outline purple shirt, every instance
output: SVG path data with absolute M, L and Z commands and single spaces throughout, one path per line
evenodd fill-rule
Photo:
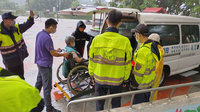
M 51 50 L 54 50 L 53 42 L 50 35 L 44 30 L 42 31 L 37 34 L 35 48 L 35 63 L 39 65 L 39 66 L 48 67 L 52 67 L 53 61 L 53 57 L 50 53 Z

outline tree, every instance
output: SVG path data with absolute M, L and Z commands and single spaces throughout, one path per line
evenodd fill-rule
M 0 0 L 0 9 L 14 10 L 18 8 L 17 4 L 13 2 L 11 2 L 8 0 Z
M 184 3 L 185 0 L 157 0 L 158 7 L 162 7 L 168 12 L 166 13 L 173 14 L 177 14 L 177 15 L 181 13 L 184 9 L 180 7 L 185 4 Z
M 185 0 L 185 8 L 184 6 L 185 10 L 183 11 L 183 15 L 187 15 L 192 16 L 200 17 L 200 1 L 198 0 Z
M 123 7 L 134 8 L 141 10 L 143 10 L 147 7 L 157 7 L 156 2 L 155 0 L 124 0 L 123 3 Z
M 57 7 L 58 6 L 60 10 L 63 9 L 70 8 L 72 1 L 73 0 L 29 0 L 30 2 L 31 7 L 33 10 L 40 11 L 46 11 L 44 10 L 49 9 L 51 12 L 53 9 L 53 7 Z M 26 2 L 28 7 L 28 0 Z
M 101 6 L 106 6 L 106 4 L 104 2 L 106 1 L 100 0 L 94 0 L 94 5 Z
M 61 3 L 60 9 L 65 9 L 70 8 L 73 0 L 61 0 L 60 4 Z
M 72 7 L 77 7 L 81 5 L 79 1 L 72 1 L 71 7 L 74 8 Z
M 138 9 L 142 11 L 143 10 L 147 7 L 162 7 L 168 12 L 166 13 L 180 15 L 195 16 L 200 17 L 200 0 L 113 0 L 113 2 L 117 3 L 117 6 L 126 8 L 125 7 Z

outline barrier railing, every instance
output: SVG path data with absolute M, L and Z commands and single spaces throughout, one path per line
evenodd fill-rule
M 88 98 L 84 99 L 80 99 L 71 101 L 67 104 L 67 112 L 71 112 L 70 110 L 70 106 L 73 104 L 81 103 L 85 103 L 84 104 L 82 111 L 83 110 L 82 112 L 87 112 L 86 106 L 88 102 L 96 101 L 99 100 L 108 99 L 108 106 L 107 111 L 110 112 L 111 108 L 111 102 L 112 98 L 126 96 L 131 96 L 130 105 L 130 109 L 133 109 L 132 104 L 135 94 L 150 92 L 160 91 L 163 90 L 172 89 L 168 98 L 170 101 L 174 94 L 176 89 L 180 87 L 190 86 L 186 94 L 187 98 L 188 97 L 191 91 L 192 87 L 196 85 L 200 85 L 200 81 L 196 81 L 198 82 L 194 82 L 182 84 L 167 86 L 155 88 L 140 90 L 127 92 L 115 94 L 102 96 Z M 153 104 L 152 103 L 152 98 L 151 96 L 149 103 Z

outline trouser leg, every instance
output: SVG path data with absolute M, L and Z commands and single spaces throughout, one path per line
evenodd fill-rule
M 38 73 L 37 80 L 35 86 L 40 92 L 43 84 L 42 83 L 42 77 L 40 71 L 40 67 L 38 65 Z
M 111 104 L 112 104 L 112 108 L 116 108 L 121 106 L 121 97 L 115 97 L 117 98 L 113 98 Z M 110 90 L 110 94 L 112 94 L 121 93 L 122 91 L 122 85 L 118 86 L 111 86 Z
M 104 86 L 96 83 L 95 84 L 95 95 L 98 96 L 102 96 L 107 94 L 108 90 L 109 89 L 102 87 Z M 105 100 L 100 100 L 96 101 L 96 111 L 104 110 L 104 106 Z
M 53 108 L 51 102 L 51 96 L 52 82 L 52 68 L 46 67 L 37 66 L 39 67 L 40 74 L 42 78 L 42 84 L 44 92 L 44 101 L 47 108 L 45 109 L 47 110 L 51 110 Z
M 145 102 L 149 102 L 150 94 L 150 92 L 146 92 L 148 93 L 144 93 L 136 94 L 133 101 L 133 104 L 137 104 Z

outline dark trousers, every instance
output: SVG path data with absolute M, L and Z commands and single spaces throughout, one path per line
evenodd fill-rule
M 118 86 L 102 85 L 101 85 L 97 83 L 95 83 L 95 95 L 98 96 L 102 96 L 107 94 L 109 89 L 110 93 L 110 94 L 121 93 L 122 89 L 122 85 Z M 121 97 L 116 97 L 118 98 L 113 98 L 111 104 L 112 104 L 112 108 L 116 108 L 121 106 Z M 96 101 L 96 111 L 104 110 L 104 106 L 105 100 L 100 100 Z
M 15 73 L 15 75 L 17 75 L 21 78 L 25 80 L 24 75 L 24 64 L 20 64 L 20 65 L 13 67 L 6 67 L 6 69 L 10 72 Z
M 37 88 L 40 92 L 42 87 L 43 87 L 44 99 L 45 104 L 47 108 L 46 107 L 47 112 L 48 110 L 52 110 L 53 106 L 52 108 L 51 100 L 51 96 L 52 82 L 52 68 L 50 67 L 43 67 L 38 65 L 38 72 L 37 81 L 35 85 L 36 89 Z
M 146 92 L 148 93 L 144 93 L 136 94 L 133 101 L 133 105 L 136 104 L 147 102 L 149 102 L 150 94 L 150 92 Z

